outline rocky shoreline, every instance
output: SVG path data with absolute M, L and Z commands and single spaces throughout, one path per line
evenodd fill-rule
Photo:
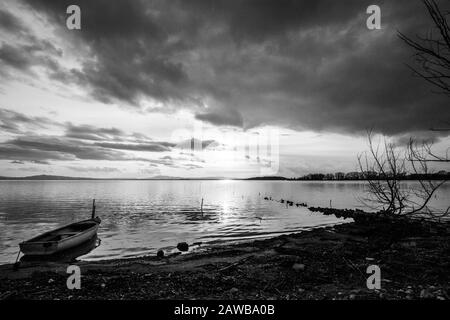
M 0 266 L 0 299 L 343 299 L 450 299 L 450 240 L 448 228 L 428 228 L 421 224 L 414 227 L 388 222 L 382 219 L 361 223 L 361 219 L 356 218 L 355 222 L 252 242 L 213 247 L 205 251 L 162 257 L 146 257 L 95 262 L 75 262 L 81 269 L 81 289 L 69 290 L 66 285 L 68 263 L 25 263 L 16 271 L 12 264 Z M 369 276 L 366 272 L 369 265 L 378 265 L 381 271 L 381 289 L 368 289 L 366 283 Z

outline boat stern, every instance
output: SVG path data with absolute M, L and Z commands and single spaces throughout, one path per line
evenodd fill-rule
M 19 244 L 20 250 L 23 254 L 28 255 L 49 255 L 54 253 L 58 251 L 58 242 L 23 242 Z

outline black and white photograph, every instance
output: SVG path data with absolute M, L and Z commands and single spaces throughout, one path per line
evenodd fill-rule
M 173 319 L 222 318 L 245 314 L 248 319 L 282 319 L 282 302 L 347 300 L 347 306 L 362 300 L 450 300 L 450 81 L 450 0 L 114 0 L 2 0 L 0 4 L 0 301 L 119 301 L 159 301 L 165 305 L 164 315 Z

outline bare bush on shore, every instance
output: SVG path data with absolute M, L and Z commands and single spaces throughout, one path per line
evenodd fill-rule
M 430 206 L 430 202 L 436 195 L 438 189 L 449 180 L 445 178 L 437 180 L 431 177 L 434 170 L 430 169 L 428 156 L 432 146 L 416 143 L 411 139 L 409 144 L 405 147 L 399 147 L 385 138 L 375 144 L 373 134 L 369 131 L 368 136 L 369 150 L 359 155 L 358 160 L 359 168 L 367 184 L 365 195 L 359 199 L 366 206 L 392 217 L 405 216 L 423 217 L 429 219 L 439 219 L 450 215 L 450 206 L 445 210 L 438 210 Z M 417 184 L 405 184 L 403 179 L 410 170 L 417 178 Z

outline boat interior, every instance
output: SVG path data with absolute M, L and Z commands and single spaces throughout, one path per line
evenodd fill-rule
M 32 238 L 32 242 L 42 242 L 59 241 L 65 238 L 70 237 L 90 228 L 96 225 L 96 222 L 92 221 L 84 221 L 82 222 L 76 223 L 63 228 L 52 231 L 53 232 L 46 233 L 33 239 Z

